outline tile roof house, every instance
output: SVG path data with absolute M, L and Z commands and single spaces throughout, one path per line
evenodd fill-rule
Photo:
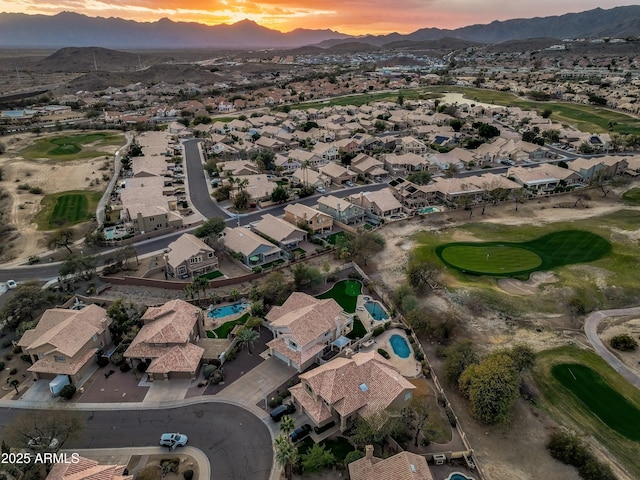
M 388 176 L 388 172 L 384 168 L 384 164 L 383 162 L 363 153 L 361 153 L 352 159 L 350 168 L 356 173 L 370 179 L 374 179 L 376 177 L 384 178 Z
M 425 457 L 411 452 L 404 451 L 385 459 L 379 458 L 373 456 L 373 445 L 367 445 L 365 449 L 365 457 L 359 459 L 352 462 L 348 465 L 350 480 L 434 480 L 431 473 Z
M 388 183 L 389 188 L 393 191 L 394 195 L 400 202 L 403 206 L 411 210 L 430 205 L 431 202 L 436 200 L 436 193 L 432 191 L 427 190 L 428 185 L 418 185 L 402 177 L 399 177 L 392 180 Z
M 71 382 L 76 382 L 94 366 L 96 352 L 111 344 L 112 340 L 108 327 L 112 321 L 108 316 L 106 310 L 101 307 L 91 304 L 79 310 L 56 308 L 46 310 L 35 328 L 25 331 L 17 345 L 23 348 L 23 351 L 31 357 L 33 364 L 28 369 L 33 375 L 34 379 L 52 379 L 59 375 L 68 375 Z
M 195 379 L 204 350 L 191 342 L 198 342 L 201 336 L 204 319 L 203 311 L 198 307 L 177 298 L 158 307 L 149 307 L 142 318 L 143 326 L 124 353 L 124 357 L 131 363 L 138 362 L 146 362 L 148 366 L 146 371 L 150 380 L 167 380 L 172 378 Z
M 77 461 L 63 462 L 54 463 L 51 467 L 50 471 L 45 480 L 133 480 L 133 475 L 124 474 L 127 465 L 102 465 L 94 460 L 79 456 Z
M 320 172 L 331 179 L 332 183 L 339 185 L 343 185 L 348 181 L 355 182 L 357 178 L 357 173 L 350 170 L 337 163 L 331 162 L 319 168 Z
M 352 203 L 345 199 L 341 199 L 332 195 L 326 195 L 328 196 L 323 196 L 318 199 L 318 209 L 322 212 L 330 215 L 337 221 L 347 224 L 354 224 L 361 223 L 364 219 L 365 216 L 364 209 Z
M 269 349 L 269 354 L 283 361 L 300 372 L 305 370 L 318 360 L 319 356 L 331 349 L 331 343 L 341 336 L 345 335 L 351 331 L 353 324 L 353 316 L 346 313 L 334 299 L 326 299 L 320 300 L 301 292 L 293 292 L 282 306 L 273 307 L 265 317 L 274 337 L 267 345 Z
M 294 225 L 304 224 L 311 228 L 315 233 L 329 231 L 333 230 L 333 217 L 327 214 L 306 205 L 297 203 L 287 205 L 284 210 L 284 220 Z
M 276 242 L 279 247 L 285 250 L 290 250 L 295 248 L 307 239 L 307 232 L 288 222 L 281 218 L 269 214 L 265 214 L 260 221 L 253 226 L 255 232 Z
M 380 217 L 389 217 L 393 215 L 401 213 L 403 209 L 402 205 L 394 195 L 393 190 L 389 188 L 386 188 L 378 191 L 362 192 L 350 197 L 351 202 L 371 212 Z
M 415 386 L 403 377 L 392 364 L 375 351 L 357 353 L 350 358 L 338 357 L 314 369 L 299 375 L 300 383 L 289 389 L 295 402 L 318 428 L 332 421 L 336 422 L 342 432 L 349 428 L 358 416 L 365 419 L 389 408 L 400 409 L 411 400 Z
M 303 184 L 308 185 L 315 187 L 322 186 L 327 187 L 331 184 L 331 179 L 327 176 L 321 173 L 316 171 L 309 168 L 302 168 L 295 171 L 292 176 L 299 182 Z
M 168 245 L 168 252 L 165 256 L 166 273 L 171 277 L 181 277 L 186 276 L 193 277 L 217 270 L 218 268 L 218 260 L 215 254 L 215 250 L 200 239 L 191 234 L 184 234 Z
M 247 228 L 241 227 L 227 227 L 223 232 L 222 241 L 226 249 L 237 254 L 245 265 L 250 268 L 257 267 L 279 259 L 283 256 L 281 248 L 273 244 Z
M 583 180 L 579 174 L 571 170 L 546 163 L 531 168 L 519 167 L 512 167 L 508 169 L 506 176 L 513 179 L 516 182 L 536 192 L 546 192 L 553 191 L 555 187 L 559 186 L 562 180 L 568 186 L 581 184 Z
M 431 164 L 426 159 L 419 155 L 414 153 L 406 153 L 401 155 L 393 154 L 387 154 L 383 155 L 383 158 L 386 170 L 392 175 L 404 175 L 410 172 L 429 170 L 437 170 L 437 167 L 430 168 Z

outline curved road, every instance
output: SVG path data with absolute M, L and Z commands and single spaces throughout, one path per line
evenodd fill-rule
M 640 388 L 640 375 L 620 361 L 619 359 L 604 346 L 597 333 L 599 323 L 606 318 L 610 317 L 631 316 L 640 315 L 640 307 L 614 310 L 606 310 L 594 312 L 588 316 L 585 320 L 584 330 L 587 338 L 597 353 L 615 370 L 619 373 L 633 385 Z
M 178 432 L 187 434 L 189 439 L 188 444 L 203 451 L 208 458 L 211 466 L 211 478 L 229 480 L 265 480 L 270 477 L 273 458 L 270 432 L 263 422 L 245 408 L 218 402 L 197 404 L 159 410 L 150 409 L 126 410 L 127 405 L 117 404 L 124 410 L 96 410 L 79 412 L 86 418 L 86 425 L 78 439 L 65 445 L 65 449 L 72 451 L 74 447 L 84 449 L 153 446 L 157 446 L 160 435 L 166 432 Z M 0 409 L 0 427 L 4 428 L 14 420 L 16 416 L 25 411 L 14 407 Z

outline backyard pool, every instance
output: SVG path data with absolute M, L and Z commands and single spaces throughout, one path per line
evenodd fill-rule
M 404 358 L 408 358 L 410 354 L 410 348 L 405 338 L 398 334 L 394 334 L 389 338 L 389 342 L 392 348 L 394 353 L 399 357 Z M 455 480 L 460 480 L 458 479 L 452 479 Z
M 230 315 L 239 313 L 243 311 L 250 306 L 248 303 L 243 302 L 239 302 L 234 304 L 224 306 L 211 309 L 208 311 L 207 316 L 211 318 L 221 318 Z
M 440 209 L 436 207 L 423 207 L 419 209 L 418 210 L 418 214 L 422 214 L 420 215 L 434 213 L 440 212 Z
M 387 320 L 389 317 L 387 313 L 381 305 L 381 304 L 375 301 L 367 301 L 364 305 L 366 309 L 375 321 L 380 321 Z
M 474 480 L 470 477 L 467 477 L 467 476 L 461 473 L 457 472 L 453 472 L 448 476 L 446 480 Z

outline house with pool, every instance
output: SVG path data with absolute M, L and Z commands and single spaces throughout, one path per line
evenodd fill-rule
M 260 266 L 281 259 L 283 255 L 281 248 L 245 227 L 226 227 L 223 232 L 222 241 L 226 249 L 237 257 L 243 264 L 250 268 Z
M 412 399 L 415 386 L 403 377 L 395 367 L 374 350 L 366 353 L 358 353 L 348 357 L 337 357 L 314 369 L 299 375 L 300 383 L 290 388 L 295 404 L 307 415 L 315 427 L 322 427 L 334 421 L 342 433 L 348 429 L 358 417 L 367 418 L 387 409 L 401 410 Z
M 342 342 L 353 328 L 353 316 L 345 312 L 341 306 L 333 299 L 318 299 L 301 292 L 293 292 L 282 306 L 273 307 L 266 316 L 267 326 L 274 335 L 274 339 L 267 343 L 269 354 L 301 372 L 317 362 L 322 355 L 333 348 L 332 344 L 337 341 Z
M 378 458 L 373 455 L 374 449 L 372 445 L 367 445 L 365 449 L 365 456 L 348 464 L 350 480 L 357 480 L 383 479 L 388 480 L 434 480 L 425 457 L 411 452 L 404 451 L 387 458 Z

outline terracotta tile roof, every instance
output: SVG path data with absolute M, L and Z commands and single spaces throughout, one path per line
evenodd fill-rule
M 295 351 L 288 347 L 287 346 L 282 338 L 276 338 L 267 343 L 266 346 L 276 351 L 282 355 L 296 363 L 298 366 L 302 365 L 307 361 L 312 358 L 323 350 L 325 346 L 323 343 L 318 343 L 305 350 L 299 351 Z
M 348 464 L 350 480 L 434 480 L 425 458 L 419 455 L 409 452 L 401 452 L 393 456 L 385 459 L 373 457 L 369 458 L 365 457 Z
M 190 372 L 195 372 L 198 368 L 201 359 L 205 349 L 190 343 L 185 344 L 169 348 L 164 348 L 162 355 L 152 361 L 146 371 L 152 373 Z
M 51 355 L 39 360 L 27 369 L 28 371 L 33 372 L 42 373 L 74 375 L 95 355 L 97 348 L 90 348 L 72 362 L 56 362 L 54 358 Z
M 272 308 L 265 318 L 269 323 L 271 328 L 291 337 L 299 346 L 303 347 L 323 335 L 328 331 L 334 331 L 349 319 L 343 315 L 343 309 L 332 299 L 320 300 L 301 292 L 293 292 L 282 306 Z
M 301 405 L 307 414 L 317 425 L 321 425 L 332 417 L 331 411 L 329 409 L 322 401 L 315 401 L 311 395 L 307 393 L 301 383 L 289 388 L 289 389 L 294 399 Z
M 93 304 L 87 306 L 80 310 L 74 310 L 58 308 L 46 310 L 35 329 L 27 330 L 18 343 L 28 351 L 46 345 L 51 345 L 53 351 L 57 351 L 66 356 L 72 357 L 80 351 L 94 336 L 103 333 L 111 322 L 107 315 L 106 310 Z
M 83 457 L 79 457 L 78 463 L 55 463 L 45 480 L 132 480 L 134 475 L 122 475 L 127 465 L 101 465 L 96 461 Z
M 409 382 L 387 361 L 376 352 L 356 353 L 352 358 L 336 358 L 321 366 L 303 374 L 299 377 L 303 383 L 307 383 L 318 398 L 317 402 L 330 404 L 342 417 L 357 412 L 364 417 L 385 409 L 400 395 L 406 390 L 412 390 L 416 387 Z M 313 401 L 311 395 L 305 391 L 302 395 L 310 396 L 305 401 Z

